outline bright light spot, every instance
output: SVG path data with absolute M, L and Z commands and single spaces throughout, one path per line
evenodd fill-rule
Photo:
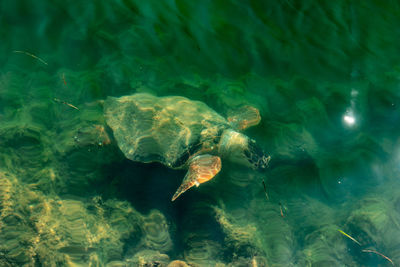
M 354 125 L 355 123 L 355 117 L 351 115 L 344 115 L 343 119 L 345 123 L 349 125 L 350 126 Z
M 351 96 L 354 98 L 358 96 L 359 92 L 353 88 L 351 91 Z

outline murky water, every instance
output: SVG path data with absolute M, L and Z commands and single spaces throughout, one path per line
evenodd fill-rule
M 400 134 L 400 52 L 400 4 L 396 1 L 334 1 L 330 2 L 281 0 L 277 1 L 171 1 L 20 1 L 2 0 L 0 7 L 0 266 L 166 266 L 175 259 L 193 266 L 400 266 L 400 195 L 399 190 Z M 223 159 L 221 172 L 212 180 L 189 190 L 172 203 L 172 197 L 186 173 L 185 169 L 171 169 L 159 163 L 145 163 L 128 160 L 121 151 L 104 116 L 103 101 L 109 96 L 117 97 L 146 92 L 158 96 L 176 95 L 203 102 L 225 118 L 246 106 L 258 108 L 262 119 L 259 124 L 242 131 L 272 157 L 268 170 L 263 173 Z M 174 262 L 169 266 L 185 266 Z

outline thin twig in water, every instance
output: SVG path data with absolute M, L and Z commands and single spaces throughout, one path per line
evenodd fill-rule
M 265 194 L 267 201 L 269 201 L 269 197 L 267 191 L 266 185 L 264 179 L 262 182 Z
M 54 102 L 55 100 L 56 102 L 64 104 L 74 109 L 79 110 L 79 108 L 75 106 L 74 105 L 67 102 L 61 100 L 57 98 L 54 98 Z
M 384 258 L 390 262 L 393 266 L 395 266 L 393 261 L 389 258 L 381 253 L 377 251 L 368 249 L 363 249 L 362 252 L 373 253 L 374 253 Z
M 65 73 L 62 73 L 62 77 L 61 77 L 63 82 L 65 85 L 66 87 L 67 85 L 67 83 L 65 77 Z
M 356 243 L 360 246 L 362 246 L 361 243 L 354 238 L 343 231 L 339 229 L 338 230 L 339 232 L 350 239 Z
M 285 217 L 283 212 L 282 205 L 279 201 L 280 210 L 280 214 L 282 218 Z
M 15 50 L 12 52 L 17 53 L 21 53 L 29 56 L 38 60 L 42 63 L 46 65 L 48 65 L 48 63 L 42 59 L 35 55 L 25 51 Z

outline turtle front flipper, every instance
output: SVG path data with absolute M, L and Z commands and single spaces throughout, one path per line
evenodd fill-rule
M 258 124 L 261 120 L 260 112 L 257 108 L 250 106 L 243 106 L 237 110 L 228 114 L 228 118 L 227 119 L 233 128 L 237 130 L 244 130 L 252 126 L 254 126 Z
M 197 156 L 191 160 L 189 165 L 189 169 L 187 173 L 184 178 L 182 183 L 172 198 L 172 202 L 177 198 L 183 193 L 195 185 L 198 186 L 202 183 L 206 182 L 213 178 L 221 169 L 221 161 L 218 156 L 214 156 L 207 154 Z

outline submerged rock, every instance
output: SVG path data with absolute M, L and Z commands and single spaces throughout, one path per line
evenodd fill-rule
M 339 227 L 332 224 L 319 227 L 314 231 L 306 235 L 304 241 L 304 248 L 301 253 L 298 263 L 302 266 L 356 266 L 356 264 L 349 256 L 345 241 L 338 231 Z
M 256 226 L 253 224 L 240 224 L 236 221 L 232 215 L 227 215 L 223 209 L 216 207 L 214 207 L 217 222 L 219 223 L 222 229 L 225 234 L 225 244 L 232 249 L 234 254 L 241 255 L 253 255 L 260 251 L 261 245 L 260 239 L 259 239 Z
M 346 222 L 346 232 L 349 234 L 359 242 L 364 250 L 376 251 L 388 257 L 395 262 L 400 262 L 400 241 L 398 237 L 400 234 L 400 214 L 396 212 L 393 203 L 381 198 L 371 196 L 360 200 L 356 205 L 356 209 L 352 211 Z M 359 262 L 366 265 L 369 262 L 374 262 L 376 265 L 388 263 L 387 259 L 374 253 L 370 253 L 361 250 L 354 254 L 354 258 Z M 353 246 L 357 248 L 353 241 L 348 240 L 349 247 Z
M 128 266 L 149 267 L 156 267 L 161 266 L 159 267 L 165 266 L 167 265 L 169 261 L 169 257 L 165 254 L 161 254 L 160 252 L 153 250 L 142 250 L 135 254 L 131 259 L 127 260 L 131 265 Z
M 175 260 L 171 262 L 170 262 L 167 267 L 189 267 L 186 262 L 179 260 Z
M 140 223 L 140 227 L 143 232 L 143 237 L 141 242 L 141 246 L 161 252 L 169 252 L 173 246 L 169 231 L 168 225 L 166 220 L 163 214 L 157 210 L 153 210 L 150 214 L 146 216 L 142 216 Z
M 221 259 L 222 249 L 221 245 L 214 241 L 202 239 L 197 241 L 195 238 L 192 240 L 188 240 L 187 243 L 188 248 L 184 252 L 184 257 L 187 262 L 196 266 L 215 266 L 219 261 Z
M 101 265 L 112 260 L 123 259 L 128 251 L 135 253 L 140 256 L 146 255 L 150 258 L 168 263 L 168 256 L 153 256 L 161 255 L 158 251 L 168 251 L 172 249 L 172 243 L 165 218 L 160 212 L 154 211 L 145 217 L 133 209 L 128 203 L 115 200 L 109 200 L 104 202 L 98 197 L 90 200 L 66 199 L 55 197 L 50 198 L 40 192 L 33 191 L 26 185 L 20 183 L 16 177 L 8 172 L 0 171 L 0 247 L 1 253 L 0 266 L 29 265 L 63 266 L 68 264 L 89 265 Z M 156 249 L 154 253 L 137 254 L 147 249 Z

